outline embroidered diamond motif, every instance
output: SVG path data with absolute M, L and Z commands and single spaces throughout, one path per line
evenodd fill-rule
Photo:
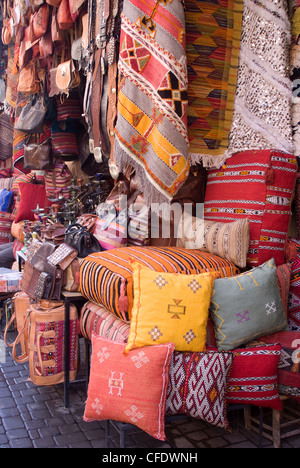
M 143 418 L 143 414 L 139 411 L 136 405 L 132 405 L 129 409 L 125 411 L 125 414 L 130 417 L 130 420 L 134 423 L 138 421 L 139 419 Z
M 195 279 L 194 277 L 193 281 L 188 284 L 188 285 L 191 289 L 194 294 L 202 287 Z
M 168 284 L 168 283 L 165 278 L 164 278 L 160 275 L 154 280 L 153 281 L 158 287 L 160 289 L 167 284 Z
M 106 360 L 110 355 L 107 351 L 107 347 L 103 347 L 102 350 L 97 353 L 97 357 L 99 358 L 99 362 L 102 363 L 103 363 L 105 358 Z
M 98 398 L 96 398 L 92 404 L 91 407 L 92 405 L 92 407 L 99 416 L 100 414 L 103 409 L 103 407 Z
M 151 337 L 152 340 L 155 341 L 159 339 L 159 337 L 163 335 L 158 327 L 158 326 L 155 325 L 148 333 Z
M 119 378 L 117 378 L 114 376 L 115 372 L 113 371 L 111 371 L 111 376 L 109 379 L 108 385 L 110 389 L 109 394 L 113 394 L 113 389 L 117 389 L 118 391 L 117 395 L 121 396 L 122 395 L 121 392 L 123 388 L 123 378 L 122 380 L 123 373 L 119 373 Z
M 265 303 L 266 311 L 267 315 L 269 315 L 277 311 L 276 304 L 275 306 L 275 301 L 271 301 L 273 302 L 270 302 L 266 304 Z
M 196 336 L 192 330 L 191 328 L 184 336 L 183 334 L 183 337 L 186 341 L 188 344 L 193 341 L 194 338 L 196 338 Z
M 143 46 L 140 42 L 134 39 L 130 36 L 126 35 L 121 46 L 120 57 L 125 61 L 126 65 L 134 70 L 138 73 L 141 73 L 147 64 L 149 60 L 151 55 L 148 49 Z
M 142 351 L 138 353 L 138 354 L 131 357 L 132 362 L 134 363 L 137 368 L 143 367 L 141 366 L 149 362 L 149 360 L 144 351 Z

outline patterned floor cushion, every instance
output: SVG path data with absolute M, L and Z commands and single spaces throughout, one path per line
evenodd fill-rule
M 248 218 L 250 223 L 250 244 L 247 259 L 248 266 L 258 266 L 273 257 L 277 265 L 284 263 L 284 251 L 291 209 L 291 202 L 295 184 L 297 165 L 296 159 L 291 155 L 279 151 L 264 150 L 248 151 L 235 154 L 226 161 L 226 166 L 219 170 L 215 169 L 208 171 L 204 210 L 204 220 L 223 222 L 231 222 L 239 219 Z
M 276 333 L 260 338 L 260 342 L 271 344 L 280 343 L 281 347 L 281 354 L 278 366 L 278 387 L 280 395 L 284 395 L 297 400 L 300 402 L 300 333 L 297 331 L 291 331 L 290 330 Z
M 290 244 L 296 249 L 296 254 L 290 262 L 291 266 L 291 273 L 289 294 L 288 303 L 288 322 L 289 330 L 294 331 L 300 332 L 300 240 L 294 238 L 290 239 Z
M 86 302 L 81 310 L 80 319 L 80 332 L 82 336 L 90 340 L 92 339 L 92 332 L 95 332 L 99 336 L 115 341 L 122 342 L 126 342 L 128 338 L 130 328 L 130 324 L 118 318 L 110 311 L 98 304 L 89 301 Z
M 141 264 L 153 270 L 160 272 L 195 274 L 212 271 L 218 271 L 221 277 L 235 276 L 239 271 L 236 266 L 230 261 L 208 253 L 197 250 L 191 250 L 175 247 L 129 247 L 119 248 L 92 254 L 85 258 L 80 269 L 80 289 L 83 295 L 89 300 L 102 305 L 123 320 L 130 320 L 133 301 L 133 289 L 132 262 L 137 261 Z

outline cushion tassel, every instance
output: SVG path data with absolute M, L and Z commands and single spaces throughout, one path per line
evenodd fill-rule
M 125 314 L 128 310 L 128 298 L 126 294 L 125 281 L 125 280 L 123 277 L 121 281 L 120 296 L 118 302 L 118 304 L 119 310 L 122 315 L 123 320 L 127 321 Z
M 286 241 L 285 250 L 285 257 L 286 261 L 291 260 L 292 260 L 297 257 L 297 246 L 290 242 L 290 240 L 288 240 Z
M 266 184 L 269 185 L 273 185 L 274 181 L 275 175 L 274 169 L 272 168 L 271 164 L 270 164 L 266 172 Z

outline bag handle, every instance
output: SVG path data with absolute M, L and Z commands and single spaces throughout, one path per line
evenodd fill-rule
M 41 376 L 44 370 L 44 362 L 42 359 L 42 353 L 47 353 L 54 352 L 54 346 L 42 346 L 40 341 L 42 337 L 50 338 L 54 338 L 55 334 L 55 330 L 51 330 L 47 332 L 41 332 L 37 333 L 37 342 L 36 347 L 33 347 L 33 350 L 36 350 L 38 357 L 38 361 L 41 369 L 41 373 L 38 369 L 36 365 L 35 366 L 35 372 L 40 376 Z M 53 360 L 51 361 L 47 360 L 47 364 L 49 364 L 45 367 L 51 367 L 55 364 Z
M 9 328 L 12 324 L 16 317 L 16 315 L 14 311 L 9 321 L 6 325 L 4 332 L 3 339 L 7 347 L 12 347 L 14 343 L 8 343 L 7 338 L 7 333 Z
M 21 336 L 28 330 L 28 323 L 30 312 L 29 310 L 25 316 L 24 324 L 23 328 L 19 332 L 17 337 L 13 344 L 12 351 L 12 356 L 14 360 L 18 363 L 23 363 L 27 361 L 28 361 L 29 357 L 28 351 L 17 357 L 16 348 L 17 345 L 20 341 Z

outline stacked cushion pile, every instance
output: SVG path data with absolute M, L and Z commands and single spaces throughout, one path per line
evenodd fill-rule
M 293 366 L 293 343 L 288 324 L 288 316 L 291 302 L 289 290 L 293 272 L 292 265 L 285 261 L 285 248 L 297 167 L 295 158 L 282 152 L 265 150 L 246 152 L 232 156 L 221 170 L 209 170 L 204 207 L 204 220 L 185 215 L 179 222 L 177 247 L 163 248 L 147 247 L 114 249 L 88 256 L 81 266 L 81 292 L 101 310 L 97 319 L 85 332 L 99 348 L 92 367 L 85 419 L 114 419 L 135 424 L 157 438 L 164 439 L 161 404 L 166 414 L 184 414 L 201 419 L 219 427 L 228 428 L 226 404 L 250 404 L 281 410 L 280 393 L 299 398 L 299 366 Z M 157 364 L 158 373 L 169 381 L 158 381 L 154 375 L 155 387 L 152 402 L 156 421 L 149 419 L 150 409 L 145 406 L 146 389 L 137 390 L 136 385 L 141 369 L 148 369 L 150 375 L 155 352 L 157 359 L 163 354 L 164 363 Z M 103 377 L 110 382 L 109 398 L 103 388 Z M 127 378 L 127 372 L 134 361 L 136 371 Z M 103 313 L 108 313 L 109 326 L 104 328 Z M 113 365 L 107 364 L 112 357 Z M 122 322 L 125 327 L 119 332 Z M 118 342 L 120 347 L 111 345 Z

